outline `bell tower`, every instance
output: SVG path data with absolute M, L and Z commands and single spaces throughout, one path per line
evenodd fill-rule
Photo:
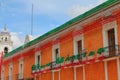
M 12 50 L 13 42 L 11 40 L 11 36 L 6 27 L 6 25 L 0 33 L 0 52 L 4 51 L 4 53 L 7 53 L 11 51 Z

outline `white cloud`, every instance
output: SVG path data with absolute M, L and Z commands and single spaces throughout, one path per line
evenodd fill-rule
M 24 37 L 22 32 L 12 32 L 10 33 L 11 35 L 11 39 L 13 42 L 13 49 L 14 49 L 24 44 L 25 40 L 25 36 L 26 37 L 25 35 Z M 32 40 L 40 36 L 36 35 L 31 37 L 34 38 Z
M 12 32 L 10 33 L 11 35 L 11 39 L 13 42 L 13 49 L 14 49 L 22 45 L 23 45 L 24 41 L 23 43 L 24 39 L 24 38 L 21 39 L 19 35 L 20 34 L 16 32 Z
M 86 7 L 85 6 L 81 6 L 78 4 L 74 5 L 73 5 L 68 12 L 68 13 L 71 17 L 75 17 L 81 14 L 82 14 L 87 11 L 94 7 L 95 6 L 90 5 Z
M 94 4 L 91 4 L 87 6 L 82 6 L 79 4 L 75 4 L 72 6 L 71 7 L 68 11 L 69 16 L 74 17 L 78 16 L 79 15 L 84 13 L 89 10 L 102 3 L 106 1 L 107 0 L 98 0 L 98 2 Z
M 34 4 L 34 15 L 37 14 L 37 15 L 41 14 L 46 15 L 51 15 L 49 16 L 54 15 L 61 14 L 66 15 L 70 14 L 69 15 L 74 17 L 75 16 L 76 16 L 81 13 L 85 12 L 85 11 L 90 9 L 99 4 L 103 3 L 103 2 L 107 0 L 92 0 L 98 3 L 93 3 L 91 6 L 91 4 L 87 6 L 82 6 L 80 5 L 82 1 L 83 0 L 69 0 L 69 3 L 68 1 L 60 0 L 12 0 L 13 2 L 21 4 L 23 6 L 21 10 L 20 8 L 20 12 L 22 9 L 22 12 L 25 12 L 31 14 L 32 4 Z M 91 0 L 85 0 L 89 2 Z M 18 10 L 19 9 L 15 10 L 18 11 Z M 84 2 L 83 4 L 85 4 Z M 87 2 L 86 4 L 88 4 Z

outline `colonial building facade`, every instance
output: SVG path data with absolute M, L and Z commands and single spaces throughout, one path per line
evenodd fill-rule
M 108 0 L 102 4 L 69 21 L 58 27 L 37 38 L 33 40 L 28 42 L 21 46 L 10 52 L 5 54 L 3 59 L 2 59 L 1 80 L 120 80 L 120 27 L 120 1 L 118 0 Z

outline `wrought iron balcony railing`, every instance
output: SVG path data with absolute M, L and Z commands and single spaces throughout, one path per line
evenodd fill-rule
M 108 58 L 120 55 L 120 45 L 113 45 L 115 46 L 111 46 L 105 47 L 105 51 L 104 54 L 105 58 Z
M 6 77 L 6 80 L 12 80 L 12 75 L 10 75 Z
M 49 64 L 42 65 L 40 66 L 39 64 L 35 65 L 32 66 L 32 73 L 40 73 L 47 72 L 51 70 L 56 70 L 60 69 L 64 67 L 68 67 L 75 66 L 79 65 L 88 64 L 92 62 L 92 63 L 96 61 L 96 60 L 99 61 L 103 61 L 104 59 L 113 57 L 118 56 L 120 55 L 120 47 L 119 45 L 115 45 L 113 46 L 103 47 L 98 49 L 98 50 L 87 52 L 87 50 L 80 51 L 82 52 L 76 55 L 69 55 L 65 57 L 58 57 L 55 61 L 51 62 L 47 63 Z
M 20 74 L 16 74 L 16 80 L 25 80 L 23 77 L 23 73 L 18 73 Z

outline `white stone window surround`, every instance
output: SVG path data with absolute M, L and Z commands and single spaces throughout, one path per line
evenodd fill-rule
M 41 51 L 37 51 L 35 54 L 35 63 L 37 66 L 38 60 L 38 55 L 40 59 L 39 62 L 40 66 L 41 64 Z
M 9 75 L 8 76 L 9 80 L 12 80 L 13 72 L 13 63 L 10 63 L 9 66 Z
M 59 51 L 58 55 L 60 56 L 60 43 L 58 43 L 52 46 L 52 61 L 55 61 L 56 57 L 55 59 L 56 56 L 55 55 L 55 49 L 59 48 L 57 49 L 59 50 L 58 53 Z
M 82 40 L 82 49 L 84 49 L 84 35 L 82 34 L 80 35 L 78 35 L 73 38 L 74 48 L 74 54 L 77 55 L 78 53 L 78 46 L 77 42 L 80 40 Z
M 2 66 L 1 74 L 2 72 L 1 76 L 1 80 L 4 80 L 4 66 Z
M 115 44 L 118 45 L 118 40 L 117 27 L 117 22 L 115 21 L 110 22 L 105 24 L 103 24 L 102 35 L 103 33 L 103 47 L 107 47 L 108 45 L 108 30 L 113 29 L 114 29 L 115 33 Z M 107 55 L 107 54 L 108 53 L 104 54 Z
M 22 58 L 20 59 L 19 60 L 19 73 L 18 78 L 21 79 L 23 78 L 23 74 L 24 66 L 24 59 Z M 22 66 L 22 71 L 21 68 L 21 64 Z

